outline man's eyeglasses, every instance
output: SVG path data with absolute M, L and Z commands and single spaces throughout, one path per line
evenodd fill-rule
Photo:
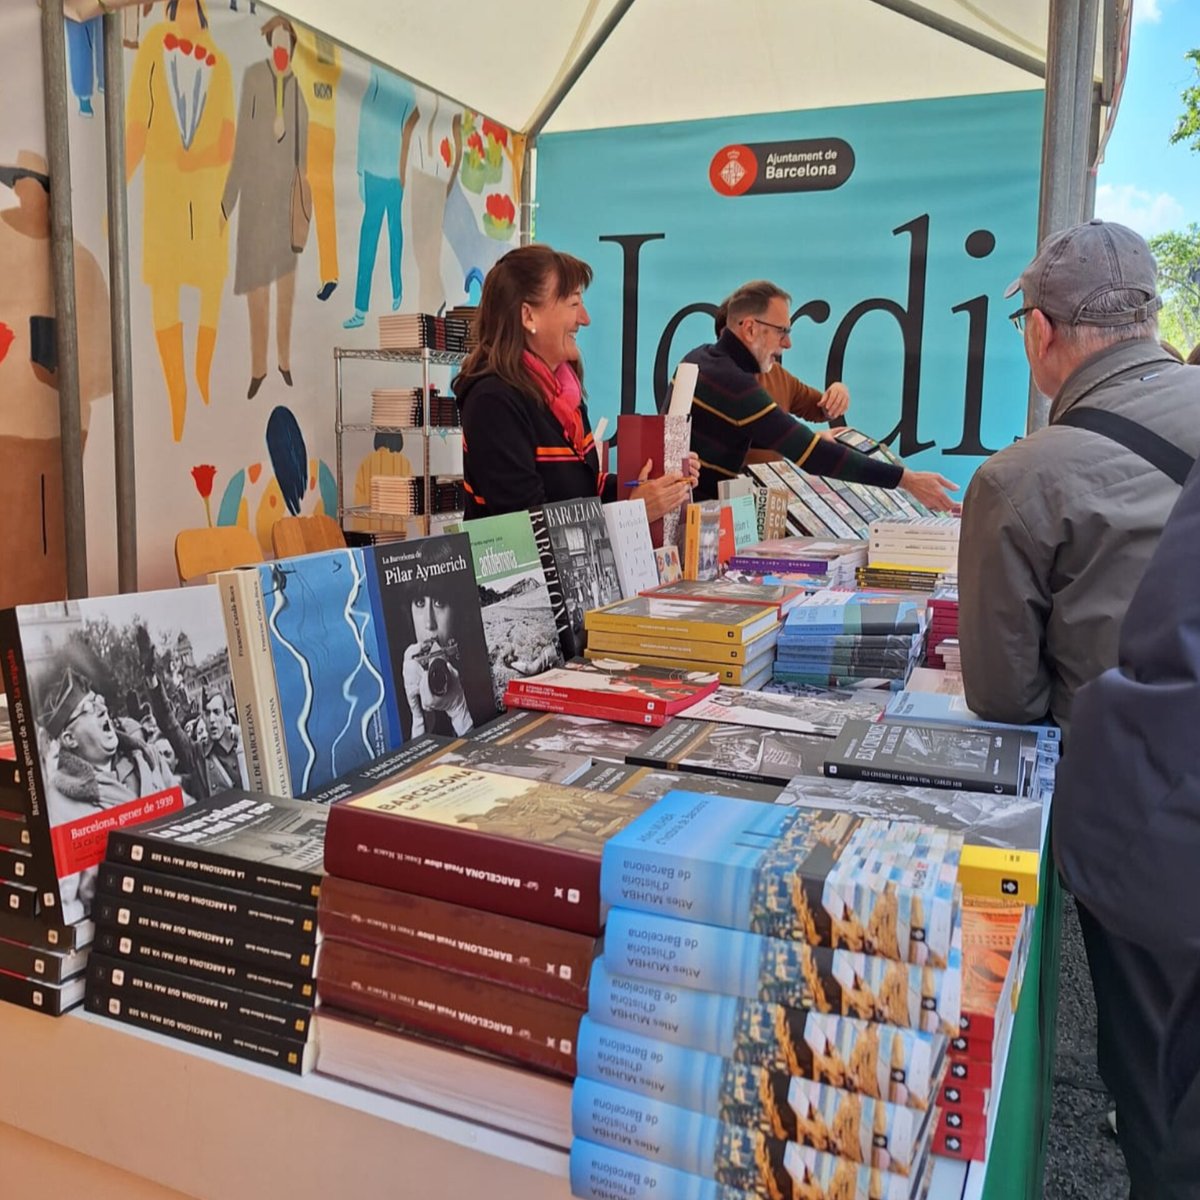
M 1009 319 L 1018 332 L 1023 333 L 1027 315 L 1034 310 L 1034 306 L 1031 306 L 1022 308 L 1009 315 Z
M 107 713 L 107 704 L 103 696 L 93 693 L 80 701 L 63 728 L 66 729 L 82 716 L 89 715 L 102 715 Z
M 782 337 L 790 336 L 792 329 L 792 325 L 780 325 L 765 321 L 759 318 L 751 318 L 757 323 L 777 332 Z

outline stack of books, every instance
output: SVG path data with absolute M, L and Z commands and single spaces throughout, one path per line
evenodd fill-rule
M 953 516 L 926 516 L 873 521 L 870 527 L 868 564 L 857 572 L 858 586 L 882 588 L 906 588 L 931 592 L 943 577 L 956 572 L 961 519 Z
M 808 596 L 790 612 L 779 635 L 774 674 L 775 681 L 835 688 L 884 687 L 899 691 L 922 653 L 925 614 L 915 601 L 852 592 L 822 591 Z
M 955 674 L 961 678 L 962 674 L 962 666 L 960 644 L 957 636 L 953 637 L 946 637 L 938 643 L 937 655 L 946 671 Z
M 373 512 L 401 516 L 419 515 L 424 512 L 423 480 L 414 476 L 374 475 L 370 481 L 370 507 Z
M 413 429 L 424 426 L 424 397 L 422 388 L 382 388 L 372 390 L 372 409 L 371 424 L 375 426 Z M 457 427 L 459 420 L 457 401 L 454 397 L 440 395 L 437 388 L 430 386 L 427 399 L 430 425 L 437 427 Z
M 697 600 L 643 595 L 587 612 L 584 622 L 587 633 L 586 655 L 590 660 L 612 658 L 675 669 L 717 672 L 721 682 L 754 688 L 770 679 L 780 625 L 778 598 L 761 605 L 726 600 Z
M 946 664 L 941 652 L 941 645 L 948 640 L 953 640 L 957 646 L 958 624 L 958 590 L 956 577 L 944 577 L 929 597 L 928 606 L 930 617 L 926 641 L 926 662 L 929 667 L 945 668 Z
M 851 588 L 854 582 L 855 570 L 866 563 L 867 547 L 862 540 L 833 540 L 810 537 L 786 537 L 760 543 L 738 551 L 729 562 L 729 570 L 761 575 L 773 574 L 810 577 L 820 586 L 831 588 Z
M 346 1078 L 353 1064 L 325 1054 L 325 1028 L 330 1022 L 373 1023 L 380 1056 L 392 1054 L 388 1041 L 406 1034 L 443 1041 L 567 1079 L 574 1075 L 577 1032 L 586 1004 L 588 978 L 601 929 L 600 853 L 606 839 L 645 810 L 646 801 L 449 765 L 435 765 L 345 798 L 331 808 L 325 855 L 328 876 L 321 900 L 322 950 L 317 972 L 323 1031 L 319 1070 Z
M 430 513 L 461 513 L 464 507 L 465 497 L 462 478 L 456 476 L 438 475 L 431 478 L 431 502 L 429 506 Z
M 110 834 L 96 894 L 96 940 L 88 963 L 86 1001 L 89 1012 L 300 1075 L 312 1067 L 316 1049 L 313 1033 L 314 969 L 318 949 L 317 902 L 322 883 L 322 856 L 328 809 L 315 804 L 232 791 L 156 821 Z
M 445 311 L 445 320 L 456 326 L 465 326 L 466 330 L 464 346 L 464 350 L 468 352 L 478 346 L 477 306 L 471 305 L 456 305 Z
M 672 716 L 714 692 L 719 684 L 715 673 L 683 667 L 667 668 L 642 665 L 613 658 L 573 659 L 560 667 L 527 677 L 515 677 L 506 685 L 505 700 L 507 707 L 566 713 L 645 726 L 662 726 Z
M 386 314 L 379 317 L 379 344 L 381 349 L 413 350 L 425 348 L 456 353 L 466 353 L 470 325 L 464 320 L 434 316 L 423 313 L 407 314 Z
M 579 1031 L 579 1077 L 573 1089 L 571 1171 L 575 1195 L 600 1196 L 602 1180 L 618 1169 L 671 1173 L 672 1194 L 704 1194 L 704 1179 L 749 1195 L 829 1194 L 911 1199 L 928 1187 L 938 1091 L 949 1037 L 959 1032 L 961 1012 L 961 896 L 955 877 L 959 840 L 936 829 L 675 791 L 609 840 L 602 861 L 601 894 L 610 907 L 601 966 L 593 972 L 589 1012 Z

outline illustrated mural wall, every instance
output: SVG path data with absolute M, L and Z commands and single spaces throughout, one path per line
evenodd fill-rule
M 593 325 L 580 337 L 593 416 L 654 409 L 677 362 L 692 347 L 712 340 L 715 307 L 739 282 L 771 278 L 793 295 L 793 348 L 784 356 L 787 369 L 821 388 L 841 378 L 851 391 L 850 421 L 927 469 L 937 469 L 964 486 L 980 461 L 1024 432 L 1028 374 L 1021 343 L 1005 317 L 1016 306 L 1001 294 L 1033 254 L 1039 188 L 1042 93 L 1027 92 L 806 111 L 548 135 L 538 141 L 537 238 L 589 260 L 596 274 L 586 299 Z
M 175 581 L 172 546 L 180 528 L 237 522 L 251 529 L 269 554 L 271 527 L 280 516 L 335 511 L 333 347 L 377 345 L 376 317 L 392 311 L 435 311 L 477 295 L 483 273 L 516 239 L 517 164 L 510 131 L 366 61 L 262 6 L 223 0 L 173 0 L 123 9 L 131 269 L 140 587 L 168 586 Z M 46 206 L 39 15 L 32 2 L 0 16 L 0 93 L 10 114 L 0 134 L 0 263 L 7 282 L 0 303 L 0 537 L 38 567 L 20 579 L 0 573 L 0 605 L 61 595 L 65 585 Z M 102 23 L 66 22 L 83 391 L 90 590 L 95 594 L 116 588 L 104 178 Z M 421 456 L 391 435 L 352 443 L 344 468 L 351 500 L 356 476 L 376 468 L 405 473 Z M 414 386 L 417 376 L 375 367 L 348 378 L 348 403 L 366 419 L 371 385 Z

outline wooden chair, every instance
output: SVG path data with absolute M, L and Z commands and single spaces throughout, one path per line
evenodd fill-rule
M 181 584 L 206 578 L 210 573 L 244 565 L 264 562 L 264 556 L 257 538 L 247 529 L 240 526 L 218 526 L 183 530 L 178 533 L 175 542 L 175 554 L 178 576 Z
M 275 558 L 288 558 L 324 550 L 344 548 L 347 543 L 342 529 L 334 519 L 327 515 L 318 514 L 304 517 L 287 517 L 277 520 L 272 527 L 272 545 Z

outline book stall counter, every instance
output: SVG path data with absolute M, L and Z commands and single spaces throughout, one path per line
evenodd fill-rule
M 448 1081 L 440 1099 L 456 1116 L 432 1108 L 439 1098 L 430 1091 L 421 1103 L 399 1100 L 312 1074 L 300 1079 L 76 1012 L 56 1022 L 14 1006 L 0 1004 L 0 1153 L 7 1195 L 57 1195 L 76 1185 L 95 1200 L 169 1200 L 180 1195 L 209 1200 L 326 1200 L 352 1189 L 358 1200 L 431 1200 L 486 1195 L 496 1200 L 568 1200 L 566 1140 L 535 1140 L 517 1103 L 508 1113 L 474 1111 Z M 1046 862 L 1028 965 L 1004 1063 L 998 1119 L 985 1165 L 938 1159 L 928 1200 L 1034 1200 L 1041 1195 L 1053 1041 L 1061 899 L 1055 873 Z

